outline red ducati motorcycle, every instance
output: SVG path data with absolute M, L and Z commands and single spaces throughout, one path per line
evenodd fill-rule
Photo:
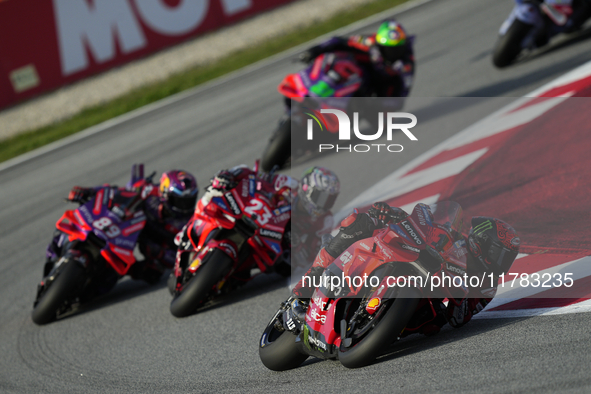
M 457 305 L 469 292 L 462 280 L 466 270 L 466 243 L 461 233 L 462 209 L 456 202 L 442 202 L 432 206 L 418 204 L 409 217 L 375 232 L 373 237 L 356 242 L 345 251 L 312 283 L 316 288 L 303 321 L 297 321 L 297 315 L 292 309 L 292 297 L 283 303 L 263 332 L 259 345 L 260 358 L 267 368 L 278 371 L 296 368 L 310 356 L 325 359 L 338 359 L 347 368 L 358 368 L 370 364 L 392 343 L 403 336 L 419 332 L 424 325 L 435 320 L 445 298 Z M 453 281 L 441 282 L 441 277 L 451 277 Z
M 258 268 L 261 273 L 276 272 L 286 276 L 290 274 L 290 254 L 289 235 L 291 212 L 291 206 L 284 201 L 280 201 L 277 191 L 286 186 L 288 178 L 283 175 L 264 174 L 260 175 L 251 174 L 248 178 L 242 179 L 235 188 L 225 192 L 209 190 L 198 203 L 193 217 L 182 232 L 177 235 L 176 241 L 179 248 L 173 275 L 169 280 L 169 288 L 174 295 L 169 309 L 174 316 L 181 317 L 187 316 L 195 312 L 200 305 L 216 296 L 230 291 L 252 279 L 251 270 Z M 258 173 L 258 163 L 254 171 Z

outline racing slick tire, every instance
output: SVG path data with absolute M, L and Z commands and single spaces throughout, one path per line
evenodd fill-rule
M 186 282 L 181 292 L 175 294 L 170 306 L 170 312 L 176 317 L 185 317 L 193 314 L 202 303 L 215 285 L 226 275 L 233 265 L 232 259 L 221 250 L 215 248 L 204 260 L 203 265 L 196 271 L 195 275 Z
M 300 352 L 296 343 L 296 336 L 292 333 L 286 330 L 281 332 L 274 327 L 276 319 L 275 317 L 267 327 L 261 338 L 259 345 L 259 355 L 262 362 L 268 369 L 275 371 L 283 371 L 296 368 L 302 364 L 308 357 Z
M 421 292 L 417 289 L 413 287 L 403 287 L 397 297 L 377 323 L 373 329 L 358 342 L 349 348 L 345 348 L 342 344 L 338 351 L 338 358 L 342 365 L 348 368 L 359 368 L 371 364 L 389 344 L 393 342 L 407 325 L 414 313 L 421 298 Z
M 83 282 L 85 275 L 85 270 L 78 262 L 72 259 L 62 264 L 59 268 L 54 279 L 36 302 L 31 316 L 34 323 L 41 325 L 49 323 L 56 319 L 58 310 L 66 301 L 69 297 L 73 296 L 75 292 Z
M 511 64 L 518 56 L 522 49 L 522 42 L 528 33 L 532 28 L 532 26 L 517 19 L 515 19 L 504 35 L 499 38 L 495 46 L 493 53 L 493 64 L 498 68 L 502 68 Z

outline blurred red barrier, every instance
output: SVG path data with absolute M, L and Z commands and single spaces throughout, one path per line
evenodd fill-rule
M 2 0 L 0 4 L 0 94 L 0 108 L 141 57 L 194 36 L 229 24 L 293 0 L 65 0 Z

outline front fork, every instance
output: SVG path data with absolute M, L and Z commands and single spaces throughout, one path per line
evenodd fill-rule
M 176 279 L 176 283 L 174 288 L 176 293 L 180 293 L 185 283 L 193 276 L 194 276 L 202 264 L 206 262 L 207 256 L 212 253 L 215 249 L 219 249 L 232 259 L 235 267 L 238 261 L 238 247 L 233 241 L 225 239 L 223 240 L 214 240 L 210 241 L 199 251 L 195 250 L 190 243 L 186 245 L 186 249 L 179 248 L 177 255 L 173 272 Z
M 68 249 L 64 255 L 59 258 L 56 262 L 46 262 L 44 268 L 44 276 L 37 288 L 37 293 L 34 304 L 35 307 L 38 301 L 51 284 L 59 274 L 62 266 L 67 263 L 74 264 L 80 264 L 87 271 L 90 261 L 90 256 L 85 252 L 75 249 Z M 87 284 L 85 283 L 80 283 L 80 290 Z M 71 245 L 74 246 L 78 243 L 76 242 Z

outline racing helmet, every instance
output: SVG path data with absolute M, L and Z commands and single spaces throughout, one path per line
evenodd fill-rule
M 333 206 L 340 191 L 340 182 L 335 173 L 325 168 L 316 166 L 308 169 L 304 174 L 298 186 L 298 192 L 297 196 L 304 209 L 313 217 L 317 217 L 330 210 Z
M 194 176 L 186 171 L 178 170 L 172 170 L 163 173 L 160 180 L 159 191 L 160 200 L 164 207 L 170 212 L 175 215 L 184 216 L 191 214 L 195 208 L 198 192 L 198 187 L 197 182 Z
M 472 255 L 486 272 L 491 272 L 497 275 L 508 272 L 512 265 L 519 251 L 520 243 L 520 239 L 513 228 L 502 220 L 486 217 L 473 217 L 471 221 L 472 227 L 470 230 L 468 238 L 468 248 Z
M 403 58 L 407 49 L 406 50 L 407 35 L 406 33 L 400 24 L 393 20 L 388 20 L 379 25 L 375 38 L 376 44 L 383 58 L 388 62 L 392 63 Z

